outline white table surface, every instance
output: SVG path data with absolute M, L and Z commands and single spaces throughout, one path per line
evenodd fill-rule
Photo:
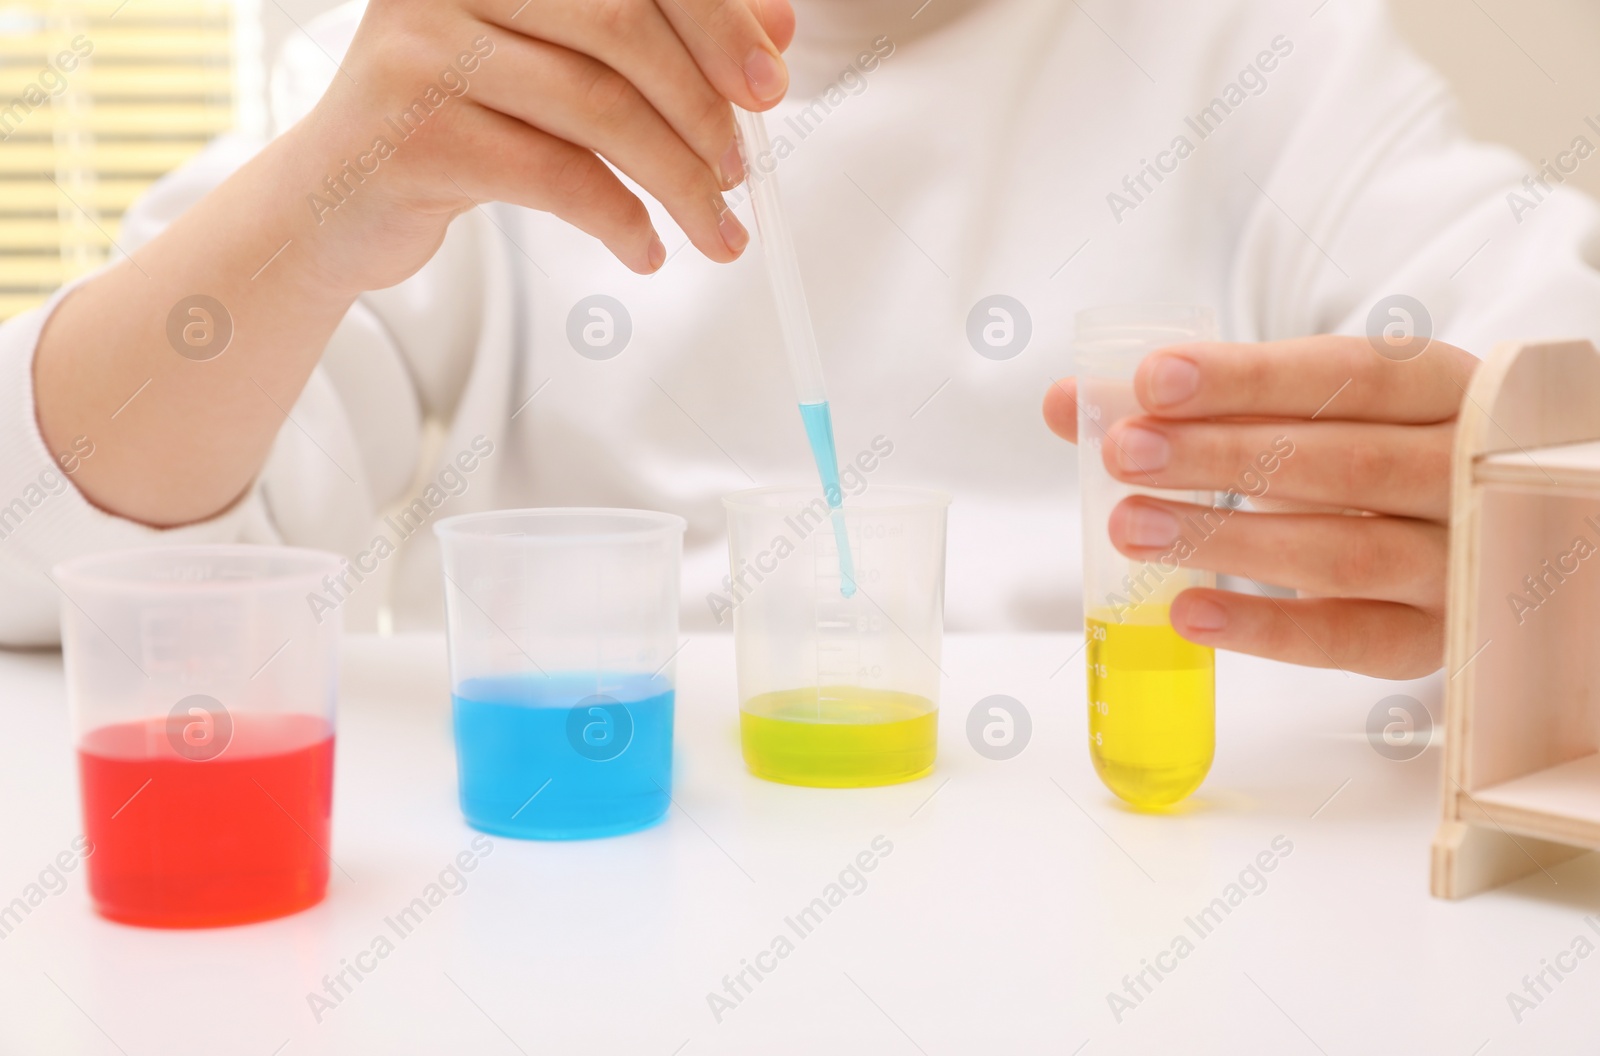
M 1438 747 L 1406 763 L 1383 759 L 1365 740 L 1366 715 L 1382 696 L 1406 691 L 1441 716 L 1439 679 L 1401 685 L 1222 656 L 1217 760 L 1209 781 L 1181 814 L 1150 817 L 1125 810 L 1099 785 L 1087 756 L 1081 655 L 1051 676 L 1081 642 L 1073 636 L 949 637 L 937 772 L 915 784 L 837 792 L 777 786 L 746 775 L 739 757 L 731 640 L 693 638 L 679 657 L 675 806 L 663 825 L 626 837 L 575 843 L 494 842 L 466 887 L 435 911 L 318 1024 L 305 996 L 358 952 L 472 840 L 456 808 L 443 642 L 438 637 L 354 638 L 346 646 L 336 770 L 333 880 L 325 904 L 269 924 L 196 932 L 148 931 L 105 922 L 90 912 L 81 868 L 0 944 L 0 1054 L 604 1053 L 659 1054 L 1317 1053 L 1592 1053 L 1600 1043 L 1600 955 L 1586 959 L 1517 1024 L 1505 996 L 1587 931 L 1583 914 L 1600 909 L 1600 867 L 1592 854 L 1463 903 L 1434 902 L 1427 894 L 1428 845 L 1437 819 Z M 82 830 L 58 654 L 0 653 L 0 703 L 8 736 L 0 769 L 0 902 L 9 902 Z M 893 843 L 862 891 L 849 897 L 718 1024 L 706 1000 L 879 835 Z M 1250 895 L 1118 1024 L 1105 996 L 1188 929 L 1185 924 L 1281 834 L 1294 848 Z M 975 701 L 998 692 L 1022 700 L 1035 722 L 1032 743 L 1012 761 L 988 761 L 966 743 L 965 720 Z

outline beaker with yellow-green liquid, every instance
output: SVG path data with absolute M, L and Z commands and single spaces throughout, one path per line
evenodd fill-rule
M 1083 575 L 1090 754 L 1099 777 L 1112 792 L 1137 808 L 1152 809 L 1173 805 L 1193 793 L 1203 783 L 1213 760 L 1215 741 L 1214 650 L 1185 640 L 1172 629 L 1169 612 L 1173 598 L 1186 588 L 1215 585 L 1213 574 L 1181 565 L 1189 547 L 1211 530 L 1210 525 L 1186 523 L 1174 548 L 1148 561 L 1129 559 L 1113 547 L 1107 525 L 1114 506 L 1131 495 L 1144 494 L 1211 507 L 1211 492 L 1178 492 L 1124 483 L 1112 477 L 1104 461 L 1109 429 L 1121 419 L 1144 414 L 1133 391 L 1133 375 L 1146 353 L 1182 342 L 1216 340 L 1215 324 L 1209 308 L 1153 305 L 1093 309 L 1078 313 L 1075 340 L 1078 411 L 1079 473 L 1083 515 Z
M 910 781 L 931 773 L 936 760 L 947 496 L 937 492 L 877 485 L 865 488 L 865 465 L 853 476 L 863 484 L 853 496 L 847 483 L 842 509 L 831 510 L 820 490 L 765 487 L 728 496 L 730 571 L 722 588 L 708 599 L 720 623 L 732 622 L 735 640 L 742 752 L 749 772 L 771 781 L 818 787 L 865 787 Z M 842 591 L 840 542 L 848 538 L 855 590 Z M 875 464 L 876 456 L 867 451 L 857 458 Z

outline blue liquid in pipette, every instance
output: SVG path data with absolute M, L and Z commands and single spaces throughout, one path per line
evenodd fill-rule
M 842 492 L 829 404 L 824 401 L 817 403 L 800 403 L 799 408 L 828 503 L 839 555 L 840 567 L 840 593 L 846 598 L 852 597 L 856 591 L 855 575 L 846 527 L 841 510 Z
M 495 835 L 539 839 L 575 839 L 614 835 L 644 828 L 664 817 L 670 801 L 674 690 L 664 677 L 576 674 L 510 675 L 465 680 L 452 695 L 462 812 L 472 827 Z

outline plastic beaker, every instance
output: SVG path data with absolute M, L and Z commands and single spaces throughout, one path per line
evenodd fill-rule
M 1102 782 L 1119 797 L 1139 807 L 1160 807 L 1182 800 L 1201 785 L 1212 763 L 1215 738 L 1213 649 L 1183 640 L 1171 627 L 1169 611 L 1174 596 L 1190 587 L 1215 585 L 1212 573 L 1181 566 L 1180 559 L 1218 526 L 1230 510 L 1213 506 L 1210 492 L 1180 492 L 1126 484 L 1110 476 L 1104 461 L 1109 431 L 1121 419 L 1144 414 L 1131 386 L 1134 373 L 1147 353 L 1176 343 L 1215 340 L 1215 324 L 1209 308 L 1154 305 L 1101 308 L 1080 312 L 1075 320 L 1080 488 L 1082 498 L 1083 568 L 1090 753 Z M 1114 506 L 1136 493 L 1207 507 L 1182 521 L 1178 544 L 1152 561 L 1131 560 L 1114 549 L 1107 526 Z
M 327 578 L 341 570 L 335 554 L 265 546 L 189 546 L 113 552 L 72 559 L 53 570 L 63 597 L 61 618 L 66 685 L 78 756 L 91 899 L 99 914 L 117 921 L 154 927 L 209 927 L 263 920 L 304 909 L 323 899 L 328 881 L 340 612 L 324 595 Z
M 943 616 L 943 589 L 948 495 L 910 488 L 874 486 L 846 502 L 842 512 L 855 564 L 856 593 L 847 598 L 840 591 L 840 557 L 826 499 L 813 489 L 763 488 L 728 495 L 730 574 L 712 608 L 733 616 L 743 756 L 751 773 L 773 781 L 821 787 L 860 787 L 909 781 L 929 773 L 935 764 Z
M 670 804 L 675 679 L 673 662 L 677 652 L 683 518 L 668 514 L 636 510 L 547 508 L 480 513 L 447 518 L 435 526 L 443 556 L 454 723 L 461 807 L 468 823 L 481 831 L 518 838 L 573 839 L 614 835 L 643 828 L 663 818 Z

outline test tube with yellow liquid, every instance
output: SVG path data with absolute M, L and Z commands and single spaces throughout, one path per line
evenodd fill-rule
M 1100 779 L 1116 795 L 1138 808 L 1161 808 L 1181 801 L 1202 785 L 1213 760 L 1215 740 L 1214 650 L 1182 639 L 1170 625 L 1170 602 L 1187 588 L 1215 585 L 1212 573 L 1180 566 L 1181 546 L 1153 561 L 1131 560 L 1114 549 L 1107 525 L 1114 506 L 1129 495 L 1144 494 L 1210 506 L 1210 492 L 1178 492 L 1126 484 L 1112 477 L 1103 462 L 1108 430 L 1119 420 L 1144 413 L 1133 392 L 1133 375 L 1146 354 L 1158 348 L 1190 341 L 1216 340 L 1215 322 L 1209 308 L 1155 305 L 1091 309 L 1078 314 L 1075 345 L 1078 394 L 1079 473 L 1083 520 L 1083 576 L 1090 755 Z
M 741 746 L 747 767 L 755 776 L 782 783 L 837 788 L 885 785 L 917 779 L 931 773 L 936 760 L 947 496 L 933 491 L 865 484 L 889 440 L 881 437 L 845 466 L 843 506 L 832 508 L 818 489 L 764 488 L 728 495 L 730 570 L 721 590 L 707 599 L 719 624 L 733 624 L 740 705 Z M 854 591 L 842 592 L 839 545 L 846 536 L 854 559 Z

